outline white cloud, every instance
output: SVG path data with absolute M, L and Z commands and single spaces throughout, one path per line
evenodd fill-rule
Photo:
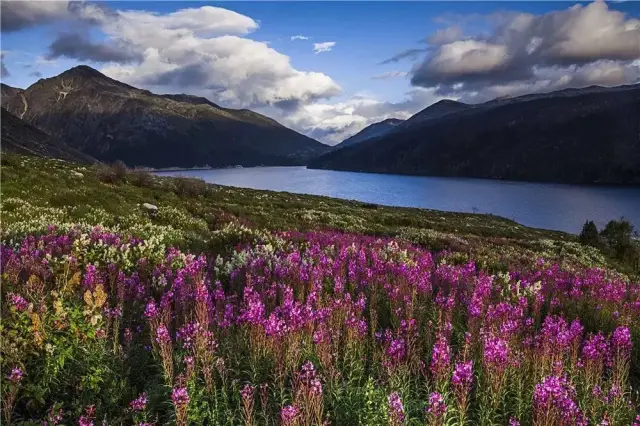
M 400 71 L 388 71 L 390 72 L 386 72 L 372 76 L 371 78 L 374 79 L 386 79 L 402 77 L 406 77 L 408 74 L 408 72 Z
M 114 44 L 126 46 L 140 55 L 140 62 L 135 64 L 109 64 L 101 69 L 108 76 L 135 86 L 144 87 L 157 92 L 184 92 L 195 93 L 232 107 L 253 107 L 273 105 L 289 109 L 298 105 L 339 94 L 342 90 L 329 76 L 316 72 L 296 70 L 292 65 L 289 57 L 280 53 L 266 43 L 239 36 L 258 28 L 258 23 L 250 18 L 225 9 L 207 6 L 199 8 L 184 9 L 165 15 L 160 15 L 144 11 L 111 11 L 88 4 L 78 13 L 86 20 L 90 20 L 100 26 Z
M 405 99 L 399 102 L 391 102 L 380 100 L 370 96 L 354 96 L 344 101 L 335 103 L 328 103 L 318 102 L 306 105 L 289 114 L 280 114 L 274 117 L 287 126 L 303 132 L 323 142 L 334 145 L 353 135 L 371 124 L 391 118 L 407 119 L 429 105 L 442 99 L 433 89 L 416 88 L 407 93 Z
M 443 45 L 437 53 L 431 57 L 427 66 L 429 70 L 435 74 L 458 75 L 465 75 L 469 73 L 485 73 L 496 69 L 505 65 L 508 58 L 507 50 L 506 46 L 479 41 L 471 40 L 460 40 Z
M 440 45 L 452 42 L 461 39 L 463 36 L 463 29 L 459 26 L 455 25 L 442 29 L 438 30 L 427 38 L 427 42 L 433 45 Z
M 290 41 L 301 40 L 309 40 L 309 37 L 302 35 L 295 35 L 290 37 Z
M 332 49 L 336 44 L 336 42 L 330 41 L 331 42 L 314 43 L 313 46 L 314 53 L 317 54 L 324 52 L 328 52 L 332 50 Z
M 640 20 L 610 9 L 604 1 L 596 1 L 587 5 L 576 5 L 563 10 L 537 15 L 521 13 L 504 13 L 485 16 L 486 22 L 495 25 L 489 34 L 466 37 L 454 27 L 437 32 L 426 40 L 432 43 L 423 61 L 412 68 L 412 84 L 423 87 L 438 87 L 441 93 L 484 99 L 495 93 L 514 95 L 524 92 L 554 90 L 593 84 L 611 85 L 638 82 L 637 66 L 631 64 L 640 57 Z M 473 15 L 474 22 L 480 18 Z M 403 57 L 404 52 L 395 57 Z

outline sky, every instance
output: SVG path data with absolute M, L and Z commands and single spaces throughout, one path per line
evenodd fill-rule
M 293 2 L 240 2 L 144 1 L 140 2 L 36 1 L 2 1 L 1 21 L 2 83 L 25 88 L 42 78 L 52 77 L 75 65 L 87 64 L 120 81 L 158 93 L 186 93 L 203 96 L 224 107 L 253 109 L 324 143 L 336 144 L 371 124 L 390 118 L 407 118 L 440 99 L 452 99 L 477 104 L 494 98 L 593 85 L 613 86 L 640 82 L 640 2 L 461 2 L 369 2 Z

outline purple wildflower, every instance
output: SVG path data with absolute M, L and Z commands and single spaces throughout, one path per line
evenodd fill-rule
M 298 416 L 299 416 L 299 410 L 296 406 L 292 405 L 287 405 L 281 409 L 280 415 L 283 426 L 291 426 L 295 424 Z
M 137 412 L 143 411 L 145 410 L 147 402 L 147 396 L 146 392 L 143 392 L 139 397 L 135 399 L 130 402 L 130 408 L 134 411 L 139 411 Z
M 253 398 L 254 391 L 255 387 L 248 383 L 240 390 L 241 397 L 245 400 L 248 400 Z
M 78 423 L 79 426 L 94 426 L 94 423 L 92 419 L 87 416 L 84 415 L 80 417 Z
M 437 392 L 432 392 L 429 397 L 429 400 L 427 410 L 428 413 L 438 419 L 442 418 L 446 412 L 447 408 L 443 398 L 441 394 Z
M 13 293 L 9 293 L 7 294 L 9 301 L 10 305 L 16 309 L 18 311 L 25 311 L 29 308 L 29 303 L 20 295 Z
M 565 376 L 560 377 L 556 376 L 546 376 L 543 381 L 535 386 L 534 395 L 534 414 L 543 424 L 572 425 L 579 425 L 586 424 L 583 415 L 575 400 L 576 396 L 575 389 Z
M 451 350 L 449 345 L 444 335 L 440 335 L 433 348 L 430 370 L 435 377 L 438 378 L 448 375 L 450 366 Z
M 472 384 L 473 378 L 473 360 L 462 362 L 456 363 L 454 370 L 451 381 L 452 384 L 457 391 L 467 393 L 470 389 Z
M 14 384 L 16 384 L 16 385 L 20 383 L 23 377 L 23 371 L 18 367 L 14 367 L 8 376 L 8 380 Z
M 402 424 L 405 419 L 405 415 L 404 408 L 402 400 L 400 396 L 397 392 L 392 392 L 388 397 L 388 407 L 391 419 L 392 419 L 392 424 L 397 425 Z
M 156 342 L 160 344 L 166 344 L 171 342 L 171 338 L 167 329 L 165 325 L 159 325 L 156 334 Z
M 174 387 L 172 391 L 171 398 L 175 406 L 178 407 L 186 406 L 189 402 L 189 396 L 186 387 Z
M 615 349 L 620 356 L 627 358 L 630 356 L 632 347 L 631 337 L 631 333 L 628 327 L 621 326 L 621 327 L 616 328 L 612 335 L 611 340 L 612 347 Z
M 153 300 L 149 300 L 146 305 L 144 313 L 145 317 L 150 318 L 154 318 L 156 317 L 158 313 L 156 305 L 154 301 Z

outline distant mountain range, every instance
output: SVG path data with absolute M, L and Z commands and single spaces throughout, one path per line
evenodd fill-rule
M 3 151 L 45 157 L 56 158 L 72 162 L 88 164 L 95 163 L 95 159 L 74 149 L 50 136 L 7 111 L 5 108 L 1 108 L 1 145 Z
M 57 140 L 63 141 L 72 148 L 105 162 L 120 160 L 131 166 L 170 167 L 217 166 L 240 165 L 248 166 L 263 165 L 305 165 L 309 159 L 329 151 L 330 147 L 298 133 L 263 115 L 247 110 L 238 110 L 223 108 L 204 98 L 182 94 L 159 95 L 133 87 L 110 78 L 87 66 L 77 66 L 55 77 L 40 80 L 24 90 L 2 85 L 2 105 L 11 113 Z
M 591 87 L 517 97 L 497 99 L 483 104 L 471 105 L 453 101 L 442 101 L 430 106 L 383 135 L 333 151 L 311 161 L 309 167 L 342 170 L 422 175 L 449 176 L 574 183 L 640 184 L 640 84 L 610 88 Z
M 359 132 L 334 146 L 334 148 L 341 148 L 353 145 L 374 138 L 379 137 L 391 131 L 401 124 L 404 120 L 396 119 L 386 119 L 386 120 L 369 125 Z

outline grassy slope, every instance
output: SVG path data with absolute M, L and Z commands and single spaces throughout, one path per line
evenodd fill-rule
M 614 266 L 596 250 L 579 244 L 576 237 L 566 233 L 529 228 L 496 216 L 445 212 L 410 208 L 384 207 L 323 197 L 235 188 L 204 184 L 200 181 L 151 176 L 142 173 L 122 172 L 119 176 L 111 171 L 57 161 L 9 154 L 2 154 L 2 229 L 5 238 L 45 228 L 47 224 L 82 223 L 89 225 L 101 225 L 144 236 L 156 235 L 167 243 L 198 251 L 218 251 L 237 243 L 258 239 L 267 231 L 332 229 L 359 233 L 402 237 L 435 250 L 447 249 L 467 253 L 500 269 L 506 264 L 531 262 L 541 256 L 580 265 L 597 266 Z M 143 202 L 159 206 L 158 214 L 151 214 L 142 207 Z M 242 224 L 249 229 L 237 231 Z

